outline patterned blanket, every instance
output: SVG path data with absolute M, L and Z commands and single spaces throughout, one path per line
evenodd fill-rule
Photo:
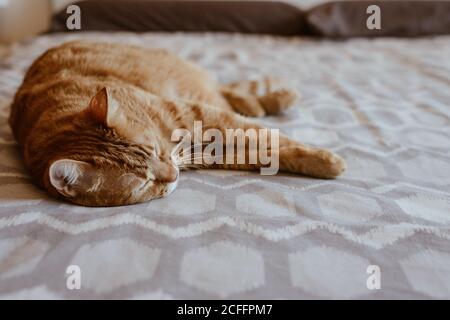
M 354 298 L 365 299 L 398 298 L 450 298 L 450 59 L 450 37 L 415 39 L 355 39 L 343 42 L 217 34 L 168 34 L 84 33 L 37 37 L 16 45 L 0 62 L 0 298 L 49 298 L 58 299 L 101 298 L 212 299 L 219 298 L 242 299 Z M 256 173 L 225 171 L 182 172 L 178 188 L 170 197 L 134 206 L 113 208 L 85 208 L 52 200 L 30 183 L 8 126 L 9 103 L 29 64 L 47 48 L 77 38 L 166 48 L 207 68 L 223 82 L 272 75 L 286 79 L 302 93 L 303 97 L 296 107 L 279 116 L 260 119 L 264 125 L 276 128 L 300 141 L 331 149 L 347 159 L 349 170 L 343 177 L 332 182 L 288 175 L 261 176 Z

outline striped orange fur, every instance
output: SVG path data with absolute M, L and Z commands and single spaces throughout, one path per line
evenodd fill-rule
M 153 50 L 114 44 L 97 44 L 85 42 L 71 42 L 49 50 L 36 60 L 28 71 L 22 84 L 15 96 L 10 115 L 10 125 L 22 151 L 25 163 L 36 184 L 45 189 L 53 196 L 86 206 L 111 206 L 138 203 L 167 195 L 175 188 L 180 170 L 170 155 L 176 143 L 170 140 L 172 131 L 178 128 L 192 129 L 194 121 L 202 121 L 205 126 L 223 131 L 228 128 L 260 128 L 247 117 L 278 113 L 292 105 L 296 98 L 296 92 L 283 88 L 275 90 L 271 87 L 272 80 L 242 82 L 221 86 L 202 69 L 163 50 Z M 282 136 L 280 140 L 280 149 L 271 151 L 279 153 L 281 170 L 322 178 L 334 178 L 345 169 L 345 163 L 341 158 L 327 151 L 308 147 Z M 259 169 L 261 165 L 216 164 L 202 167 L 251 170 Z

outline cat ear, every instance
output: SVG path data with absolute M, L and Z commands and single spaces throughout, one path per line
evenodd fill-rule
M 49 174 L 50 182 L 55 189 L 60 193 L 66 196 L 75 196 L 75 191 L 72 187 L 76 184 L 78 185 L 82 182 L 87 180 L 85 178 L 92 169 L 92 165 L 85 162 L 67 159 L 57 160 L 58 161 L 53 162 L 49 169 Z
M 110 97 L 106 88 L 103 88 L 92 98 L 87 109 L 88 116 L 94 121 L 99 124 L 105 127 L 108 127 L 113 116 L 117 109 L 117 102 Z

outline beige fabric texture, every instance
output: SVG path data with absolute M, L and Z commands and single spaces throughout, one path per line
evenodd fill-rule
M 400 298 L 450 298 L 450 59 L 450 37 L 414 39 L 355 39 L 343 42 L 305 40 L 300 38 L 214 34 L 116 34 L 83 33 L 39 37 L 15 46 L 12 54 L 0 62 L 0 298 L 61 299 L 99 298 L 156 299 L 253 299 L 348 298 L 363 299 Z M 217 171 L 182 172 L 178 189 L 169 197 L 134 206 L 113 208 L 84 208 L 50 199 L 30 183 L 8 126 L 9 103 L 27 68 L 36 57 L 52 45 L 79 38 L 166 48 L 207 68 L 223 82 L 273 75 L 287 80 L 302 93 L 303 99 L 283 115 L 260 119 L 261 123 L 278 129 L 300 141 L 333 150 L 347 160 L 349 169 L 342 178 L 330 181 L 284 175 L 265 177 L 249 172 Z M 81 290 L 68 290 L 66 268 L 75 264 L 81 268 Z M 381 289 L 368 290 L 369 265 L 377 265 L 381 271 Z

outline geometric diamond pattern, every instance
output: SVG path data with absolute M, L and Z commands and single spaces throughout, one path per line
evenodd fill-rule
M 197 299 L 396 298 L 450 298 L 448 275 L 450 239 L 449 202 L 450 194 L 449 108 L 450 36 L 422 39 L 380 39 L 373 41 L 358 39 L 338 42 L 237 34 L 87 33 L 44 35 L 15 46 L 11 55 L 0 60 L 0 298 L 100 299 L 104 298 Z M 139 205 L 109 208 L 84 208 L 52 199 L 33 185 L 23 166 L 7 122 L 10 102 L 30 63 L 49 47 L 79 38 L 88 40 L 124 43 L 167 49 L 206 68 L 222 82 L 258 78 L 269 75 L 284 79 L 303 96 L 296 106 L 279 115 L 256 119 L 266 126 L 278 129 L 297 141 L 329 148 L 348 160 L 348 171 L 338 180 L 319 180 L 282 173 L 276 176 L 261 176 L 256 172 L 206 171 L 181 172 L 178 187 L 171 196 Z M 381 290 L 368 290 L 366 269 L 370 263 L 381 266 Z M 68 290 L 66 270 L 71 263 L 81 267 L 81 290 Z
M 402 161 L 398 164 L 402 173 L 407 177 L 412 179 L 424 181 L 442 185 L 448 185 L 450 180 L 450 162 L 446 161 L 430 156 L 420 155 L 412 159 Z
M 152 277 L 156 269 L 160 255 L 160 250 L 151 248 L 128 239 L 118 239 L 99 242 L 94 245 L 84 245 L 76 252 L 69 265 L 74 265 L 79 266 L 81 273 L 81 286 L 99 293 L 106 293 L 122 286 L 129 285 L 138 281 L 146 280 Z M 122 267 L 111 268 L 111 265 Z M 117 279 L 114 281 L 110 280 Z
M 367 277 L 366 270 L 370 264 L 368 260 L 346 252 L 327 247 L 322 246 L 320 247 L 312 247 L 303 252 L 301 251 L 289 255 L 290 272 L 293 285 L 307 291 L 316 296 L 320 296 L 328 298 L 335 298 L 339 297 L 347 299 L 370 293 L 366 286 L 366 281 Z M 316 283 L 323 283 L 323 286 L 317 286 Z
M 410 256 L 400 262 L 402 268 L 411 286 L 417 291 L 438 299 L 447 299 L 450 295 L 450 254 L 448 253 L 432 250 L 424 250 Z
M 261 254 L 256 251 L 240 245 L 229 242 L 217 242 L 207 247 L 196 249 L 185 254 L 182 261 L 181 268 L 181 277 L 182 281 L 192 286 L 210 293 L 216 294 L 221 298 L 225 298 L 232 294 L 254 289 L 264 284 L 264 264 Z
M 356 224 L 365 222 L 383 214 L 382 210 L 374 199 L 346 192 L 337 191 L 327 194 L 318 196 L 319 205 L 325 217 L 331 221 L 338 223 L 343 223 Z

